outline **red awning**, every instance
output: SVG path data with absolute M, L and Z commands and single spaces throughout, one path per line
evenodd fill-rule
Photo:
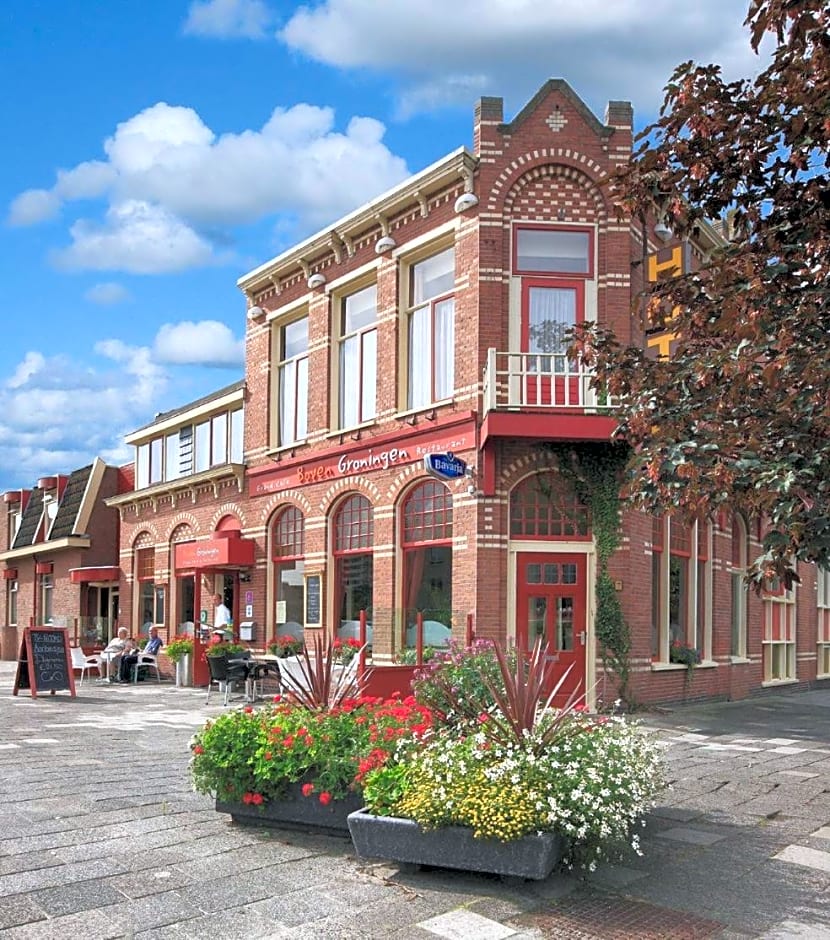
M 18 575 L 18 568 L 6 568 L 3 572 L 3 580 L 13 580 L 17 579 Z
M 175 570 L 224 567 L 230 566 L 247 567 L 253 565 L 255 560 L 255 540 L 239 537 L 223 537 L 217 533 L 213 538 L 179 544 L 175 545 Z
M 118 566 L 99 566 L 97 567 L 87 567 L 70 569 L 70 582 L 76 584 L 103 581 L 118 581 L 122 572 Z

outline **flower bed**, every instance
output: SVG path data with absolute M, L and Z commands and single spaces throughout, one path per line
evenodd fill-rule
M 287 785 L 281 797 L 267 802 L 259 794 L 247 793 L 248 801 L 232 802 L 216 799 L 217 812 L 228 813 L 235 822 L 246 825 L 296 829 L 311 829 L 346 835 L 348 831 L 347 816 L 361 807 L 362 799 L 357 793 L 349 793 L 341 798 L 326 797 L 321 801 L 312 784 L 299 782 Z

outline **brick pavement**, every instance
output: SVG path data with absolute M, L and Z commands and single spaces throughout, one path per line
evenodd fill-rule
M 206 718 L 222 708 L 204 705 L 204 693 L 147 682 L 135 687 L 108 687 L 86 681 L 76 701 L 65 694 L 35 699 L 10 694 L 13 663 L 0 666 L 0 932 L 8 938 L 208 937 L 377 938 L 565 938 L 569 940 L 809 938 L 830 936 L 830 691 L 784 695 L 739 703 L 681 709 L 644 719 L 663 739 L 672 786 L 649 819 L 643 838 L 644 856 L 603 868 L 587 879 L 560 873 L 541 883 L 508 884 L 494 878 L 447 871 L 399 872 L 393 864 L 359 862 L 345 839 L 235 827 L 213 810 L 208 799 L 189 790 L 187 740 Z

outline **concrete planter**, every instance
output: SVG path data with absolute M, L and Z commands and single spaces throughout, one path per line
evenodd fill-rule
M 362 809 L 348 815 L 348 827 L 358 856 L 362 858 L 381 858 L 403 863 L 441 867 L 538 880 L 546 879 L 562 856 L 566 845 L 563 838 L 552 833 L 532 834 L 507 843 L 498 840 L 474 838 L 471 829 L 463 827 L 449 827 L 426 831 L 412 820 L 393 817 L 374 816 Z
M 234 822 L 245 825 L 327 832 L 333 834 L 347 835 L 349 829 L 347 819 L 350 813 L 362 807 L 362 798 L 351 793 L 344 798 L 332 800 L 328 805 L 322 805 L 316 793 L 306 797 L 301 794 L 301 783 L 291 784 L 282 799 L 258 806 L 241 803 L 228 803 L 216 799 L 216 811 L 230 814 Z

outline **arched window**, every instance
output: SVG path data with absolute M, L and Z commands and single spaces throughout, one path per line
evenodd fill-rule
M 403 552 L 403 593 L 406 629 L 406 645 L 414 646 L 416 614 L 420 611 L 424 622 L 424 642 L 428 645 L 437 645 L 448 642 L 451 634 L 452 606 L 452 535 L 453 519 L 452 496 L 444 484 L 435 480 L 427 480 L 414 487 L 407 495 L 403 504 L 402 546 Z
M 177 634 L 192 635 L 195 628 L 195 576 L 191 573 L 181 575 L 177 574 L 175 578 L 175 599 L 171 598 L 171 607 L 174 603 L 176 612 L 175 621 Z M 175 567 L 175 555 L 176 545 L 193 541 L 194 537 L 191 527 L 184 523 L 175 528 L 170 537 L 171 553 L 171 568 Z M 142 619 L 142 624 L 147 622 Z
M 304 619 L 304 516 L 295 506 L 288 506 L 276 516 L 272 531 L 272 559 L 274 566 L 275 600 L 275 637 L 286 636 L 302 640 Z
M 512 491 L 510 497 L 510 534 L 513 539 L 552 539 L 556 538 L 587 539 L 591 537 L 589 512 L 572 491 L 564 486 L 560 477 L 552 473 L 532 475 L 521 481 Z
M 355 637 L 360 611 L 365 610 L 370 618 L 373 599 L 373 511 L 369 502 L 363 495 L 353 494 L 345 499 L 337 508 L 334 519 L 335 613 L 339 619 L 338 634 L 343 637 Z

